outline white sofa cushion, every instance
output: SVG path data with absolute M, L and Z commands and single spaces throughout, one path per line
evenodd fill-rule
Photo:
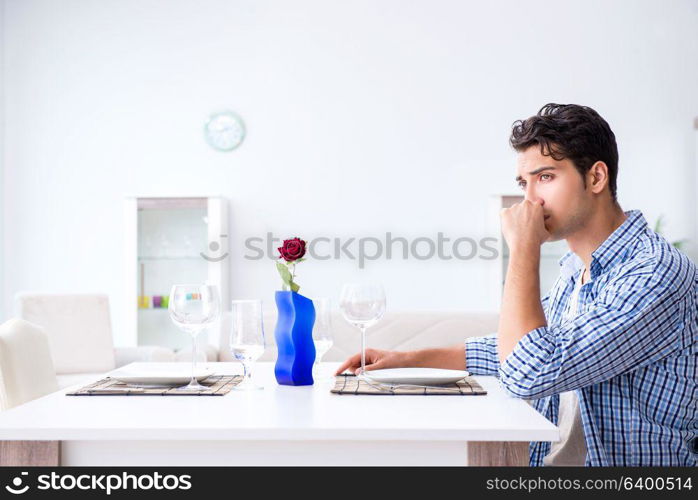
M 58 387 L 61 390 L 71 386 L 76 385 L 76 389 L 97 381 L 105 377 L 103 372 L 96 372 L 94 373 L 85 373 L 69 374 L 57 375 Z
M 115 357 L 111 327 L 108 296 L 101 294 L 52 294 L 22 293 L 17 295 L 19 314 L 22 318 L 43 328 L 47 334 L 56 374 L 105 372 L 115 368 Z
M 217 361 L 219 357 L 218 349 L 212 345 L 207 345 L 204 350 L 197 345 L 197 361 L 204 361 L 204 356 L 206 361 L 213 362 Z M 180 362 L 191 361 L 192 355 L 192 349 L 190 345 L 177 351 L 174 355 L 173 361 Z
M 431 347 L 441 347 L 463 342 L 468 337 L 488 335 L 496 331 L 498 326 L 498 313 L 434 312 L 389 312 L 374 326 L 367 330 L 367 347 L 394 350 L 410 350 Z M 323 358 L 323 361 L 343 361 L 349 356 L 360 351 L 360 331 L 346 322 L 339 311 L 332 311 L 333 346 Z M 264 325 L 266 344 L 266 349 L 259 361 L 274 361 L 277 354 L 274 335 L 276 320 L 276 312 L 266 312 L 264 316 Z M 222 314 L 219 344 L 219 361 L 234 361 L 229 349 L 229 339 L 231 323 L 230 311 Z
M 169 348 L 160 346 L 135 346 L 131 347 L 119 347 L 115 348 L 115 367 L 120 367 L 133 362 L 166 362 L 175 361 L 175 354 L 173 350 Z
M 115 349 L 116 368 L 135 362 L 171 362 L 175 361 L 175 353 L 169 348 L 157 346 L 139 346 L 135 347 L 120 347 Z M 90 373 L 65 373 L 57 376 L 59 389 L 63 389 L 76 384 L 83 386 L 101 379 L 105 377 L 105 372 L 92 372 Z

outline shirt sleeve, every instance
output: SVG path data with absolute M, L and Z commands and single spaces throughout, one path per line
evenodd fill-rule
M 466 370 L 475 375 L 480 375 L 499 376 L 499 369 L 500 365 L 497 350 L 497 332 L 486 336 L 468 338 L 465 342 L 465 350 Z
M 547 326 L 534 329 L 522 338 L 508 357 L 500 364 L 499 377 L 503 388 L 512 396 L 527 399 L 535 399 L 595 384 L 655 362 L 674 353 L 691 341 L 680 336 L 685 322 L 695 320 L 692 286 L 695 281 L 694 271 L 677 259 L 660 263 L 655 259 L 647 259 L 629 267 L 605 286 L 588 309 L 570 320 L 555 326 Z

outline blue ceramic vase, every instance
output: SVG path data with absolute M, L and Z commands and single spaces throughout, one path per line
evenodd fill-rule
M 313 301 L 293 291 L 277 291 L 275 297 L 278 313 L 278 317 L 275 332 L 278 354 L 275 366 L 275 374 L 277 382 L 282 385 L 292 385 L 297 386 L 314 384 L 312 372 L 316 354 L 312 334 L 315 317 L 315 311 Z

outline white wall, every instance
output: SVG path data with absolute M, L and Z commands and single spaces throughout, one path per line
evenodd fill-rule
M 245 262 L 241 239 L 271 232 L 291 236 L 381 236 L 387 231 L 409 237 L 437 234 L 478 237 L 495 231 L 485 225 L 488 194 L 514 191 L 513 154 L 506 145 L 511 122 L 535 113 L 547 101 L 592 105 L 609 121 L 618 138 L 620 153 L 619 197 L 624 208 L 642 208 L 651 223 L 660 213 L 666 214 L 668 236 L 698 239 L 695 224 L 695 153 L 692 123 L 698 112 L 698 4 L 695 0 L 657 1 L 390 1 L 104 1 L 7 0 L 3 24 L 5 59 L 5 181 L 2 196 L 5 230 L 5 308 L 18 290 L 105 291 L 111 295 L 117 331 L 123 303 L 123 240 L 122 199 L 128 195 L 220 194 L 231 199 L 232 296 L 271 299 L 279 282 L 272 262 Z M 372 263 L 361 273 L 353 262 L 304 262 L 299 275 L 303 293 L 336 296 L 342 282 L 352 279 L 380 279 L 387 285 L 390 308 L 484 310 L 494 303 L 489 270 L 481 261 L 396 261 Z M 204 144 L 201 129 L 208 112 L 232 108 L 245 118 L 249 134 L 241 149 L 223 155 Z
M 5 314 L 4 285 L 5 281 L 4 250 L 4 213 L 5 209 L 4 204 L 4 179 L 3 175 L 4 169 L 4 124 L 5 120 L 4 105 L 5 102 L 4 91 L 5 80 L 4 75 L 4 63 L 5 35 L 4 22 L 5 0 L 0 0 L 0 322 L 5 318 Z

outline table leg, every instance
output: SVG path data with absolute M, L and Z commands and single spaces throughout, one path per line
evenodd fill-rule
M 468 466 L 529 466 L 529 442 L 482 441 L 484 442 L 467 442 Z
M 60 441 L 0 441 L 0 466 L 58 466 L 60 461 Z

